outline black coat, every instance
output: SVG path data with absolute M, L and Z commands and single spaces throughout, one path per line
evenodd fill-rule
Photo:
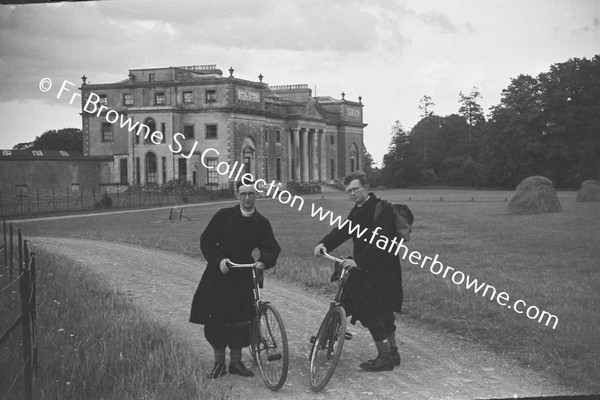
M 321 240 L 329 252 L 352 237 L 353 243 L 353 257 L 360 270 L 353 270 L 349 277 L 350 291 L 347 298 L 354 299 L 359 298 L 356 304 L 345 304 L 347 312 L 353 316 L 352 322 L 359 320 L 364 323 L 371 315 L 378 314 L 377 309 L 390 309 L 397 312 L 401 311 L 403 301 L 402 280 L 400 261 L 399 257 L 388 251 L 392 238 L 396 236 L 393 211 L 390 207 L 384 206 L 380 215 L 375 221 L 375 207 L 380 200 L 371 192 L 369 199 L 360 207 L 353 207 L 347 218 L 352 224 L 352 228 L 358 223 L 361 228 L 350 235 L 347 224 L 341 229 L 335 228 Z M 371 244 L 372 232 L 376 227 L 381 227 Z M 356 234 L 365 228 L 369 229 L 358 238 Z M 389 239 L 387 246 L 382 236 Z
M 207 266 L 203 274 L 193 299 L 189 321 L 193 323 L 206 324 L 209 318 L 220 318 L 225 319 L 227 323 L 251 320 L 254 314 L 252 273 L 251 269 L 230 269 L 229 274 L 224 274 L 220 271 L 219 264 L 222 259 L 227 258 L 236 263 L 255 263 L 252 253 L 255 249 L 260 249 L 260 256 L 257 261 L 261 261 L 267 269 L 274 266 L 280 253 L 280 248 L 275 238 L 269 221 L 256 210 L 250 217 L 244 217 L 241 213 L 240 206 L 236 206 L 219 210 L 213 217 L 202 234 L 200 240 L 201 250 L 207 262 Z

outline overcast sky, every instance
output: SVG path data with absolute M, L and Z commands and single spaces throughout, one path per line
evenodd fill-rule
M 108 83 L 126 79 L 129 69 L 186 65 L 215 64 L 225 72 L 232 65 L 236 77 L 255 81 L 260 72 L 269 85 L 308 83 L 314 94 L 340 98 L 343 91 L 350 101 L 363 97 L 365 129 L 364 143 L 376 162 L 380 163 L 389 143 L 391 127 L 397 119 L 409 130 L 419 119 L 418 102 L 426 94 L 433 98 L 435 114 L 444 116 L 457 112 L 459 92 L 467 93 L 476 85 L 483 96 L 481 103 L 485 110 L 499 102 L 501 91 L 520 74 L 536 75 L 549 69 L 551 64 L 600 54 L 600 1 L 594 0 L 492 0 L 397 1 L 393 0 L 192 0 L 174 1 L 111 0 L 96 2 L 0 6 L 0 148 L 10 148 L 17 143 L 32 140 L 46 130 L 73 127 L 81 128 L 80 104 L 68 105 L 68 98 L 56 99 L 57 88 L 64 79 L 80 85 L 83 73 L 94 83 Z M 47 94 L 40 91 L 39 82 L 44 76 L 52 79 L 54 86 Z

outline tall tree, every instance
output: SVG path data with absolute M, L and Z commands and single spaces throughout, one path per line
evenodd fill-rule
M 30 143 L 20 143 L 12 148 L 16 150 L 20 149 L 43 150 L 56 150 L 75 151 L 82 152 L 83 149 L 82 134 L 81 130 L 76 128 L 65 128 L 57 130 L 47 130 L 41 135 L 36 137 L 34 141 Z
M 433 115 L 433 108 L 435 105 L 430 96 L 425 95 L 420 99 L 418 108 L 421 112 L 421 116 L 422 120 L 429 118 Z M 423 155 L 424 163 L 427 164 L 427 147 L 428 143 L 427 138 L 427 132 L 424 132 L 423 149 Z
M 478 104 L 478 100 L 482 98 L 481 94 L 476 86 L 466 95 L 461 92 L 459 94 L 459 102 L 460 104 L 459 113 L 466 121 L 469 126 L 467 131 L 468 135 L 468 154 L 471 158 L 473 154 L 473 136 L 479 136 L 477 130 L 485 120 L 485 119 L 482 107 Z

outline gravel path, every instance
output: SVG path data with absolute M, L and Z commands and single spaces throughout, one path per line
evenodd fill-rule
M 308 367 L 309 339 L 316 331 L 328 308 L 329 298 L 311 293 L 291 284 L 271 279 L 267 271 L 263 298 L 272 302 L 282 314 L 290 342 L 290 370 L 286 384 L 277 394 L 266 388 L 259 376 L 250 379 L 236 376 L 220 378 L 231 383 L 233 396 L 243 399 L 442 399 L 505 398 L 532 396 L 575 394 L 572 390 L 559 386 L 547 377 L 517 365 L 476 345 L 452 336 L 441 334 L 402 320 L 398 321 L 398 337 L 403 364 L 392 372 L 368 373 L 357 368 L 359 363 L 374 356 L 376 352 L 367 330 L 359 326 L 348 325 L 355 336 L 345 344 L 341 360 L 331 381 L 323 391 L 317 394 L 310 392 L 307 375 Z M 202 327 L 188 322 L 191 300 L 205 265 L 202 261 L 185 255 L 120 243 L 48 237 L 29 237 L 30 243 L 67 256 L 104 275 L 111 286 L 124 293 L 139 307 L 148 311 L 156 320 L 169 325 L 193 343 L 207 371 L 212 365 L 212 350 L 203 337 Z M 244 357 L 248 362 L 248 354 L 245 350 Z

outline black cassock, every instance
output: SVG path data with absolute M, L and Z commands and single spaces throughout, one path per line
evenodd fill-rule
M 237 322 L 250 320 L 254 317 L 252 272 L 249 268 L 231 269 L 228 274 L 224 274 L 220 271 L 219 264 L 223 258 L 228 258 L 235 263 L 254 263 L 252 252 L 256 249 L 260 249 L 260 256 L 257 261 L 261 261 L 267 269 L 274 266 L 280 253 L 280 247 L 274 236 L 270 222 L 256 210 L 250 217 L 243 217 L 240 208 L 238 204 L 234 207 L 222 209 L 215 214 L 201 235 L 200 244 L 201 250 L 207 261 L 207 267 L 203 274 L 193 299 L 189 322 L 206 325 L 209 320 L 215 322 L 219 325 L 227 325 Z

